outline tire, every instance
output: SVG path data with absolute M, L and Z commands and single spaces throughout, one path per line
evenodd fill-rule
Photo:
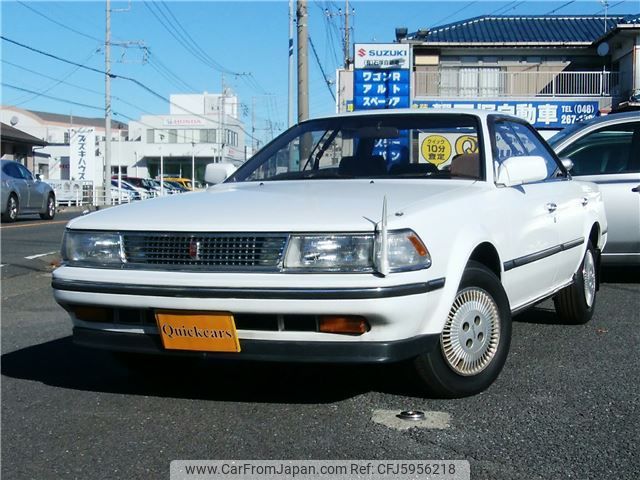
M 476 394 L 486 389 L 496 380 L 506 361 L 510 345 L 511 335 L 511 314 L 507 296 L 497 276 L 485 266 L 474 261 L 470 261 L 465 270 L 455 299 L 440 337 L 439 346 L 431 351 L 416 357 L 414 364 L 418 375 L 431 394 L 439 397 L 450 398 L 463 397 Z
M 7 202 L 6 209 L 2 214 L 2 221 L 7 222 L 13 222 L 17 219 L 19 210 L 19 202 L 17 197 L 15 193 L 11 193 L 9 197 Z
M 582 261 L 578 270 L 574 275 L 574 280 L 573 284 L 565 288 L 558 293 L 553 297 L 556 312 L 561 322 L 568 324 L 585 324 L 590 320 L 593 314 L 596 302 L 596 295 L 598 284 L 598 274 L 596 253 L 590 241 L 589 241 Z
M 46 209 L 44 213 L 40 213 L 40 218 L 44 220 L 52 220 L 55 216 L 56 211 L 55 202 L 55 198 L 53 195 L 49 195 L 47 199 L 46 208 Z

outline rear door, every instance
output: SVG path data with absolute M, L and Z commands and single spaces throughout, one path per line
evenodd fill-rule
M 608 240 L 604 252 L 606 256 L 640 255 L 640 121 L 629 121 L 629 122 L 595 128 L 585 131 L 583 135 L 559 151 L 560 157 L 572 159 L 574 166 L 571 173 L 576 179 L 598 183 L 604 200 L 608 224 Z
M 29 200 L 30 190 L 25 179 L 22 174 L 19 168 L 19 164 L 15 162 L 6 162 L 3 167 L 3 172 L 7 177 L 11 186 L 10 188 L 18 194 L 19 211 L 29 210 Z
M 39 184 L 41 182 L 35 180 L 32 174 L 27 168 L 20 164 L 17 165 L 17 166 L 22 176 L 26 183 L 29 193 L 28 208 L 31 210 L 41 210 L 44 200 L 43 195 L 43 190 Z

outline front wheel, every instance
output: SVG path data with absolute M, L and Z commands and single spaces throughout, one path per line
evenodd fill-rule
M 447 398 L 468 396 L 481 392 L 494 382 L 505 364 L 509 349 L 511 336 L 511 316 L 508 299 L 497 276 L 483 265 L 471 260 L 466 268 L 456 296 L 450 310 L 440 338 L 439 347 L 418 357 L 414 361 L 418 375 L 432 393 L 438 396 Z
M 19 210 L 19 203 L 16 195 L 13 193 L 9 196 L 6 207 L 6 211 L 2 213 L 2 220 L 6 222 L 13 222 L 17 219 Z
M 596 254 L 592 244 L 589 241 L 581 264 L 574 276 L 574 283 L 560 291 L 553 299 L 557 315 L 562 322 L 570 324 L 586 324 L 591 318 L 595 309 L 597 286 L 597 275 Z
M 55 199 L 53 195 L 49 195 L 47 201 L 46 208 L 45 212 L 41 213 L 40 214 L 40 218 L 46 220 L 50 220 L 54 218 L 55 216 Z

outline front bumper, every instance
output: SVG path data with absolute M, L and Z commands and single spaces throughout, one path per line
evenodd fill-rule
M 321 277 L 308 275 L 295 278 L 288 276 L 204 275 L 169 272 L 159 276 L 157 272 L 96 270 L 62 267 L 54 272 L 52 283 L 54 297 L 69 313 L 73 324 L 76 343 L 95 348 L 175 355 L 195 355 L 219 358 L 311 362 L 361 363 L 392 362 L 412 358 L 436 345 L 442 328 L 438 308 L 443 302 L 445 278 L 425 280 L 423 272 L 411 272 L 392 278 L 377 278 L 371 275 Z M 162 347 L 154 313 L 158 310 L 229 312 L 234 316 L 241 349 L 239 354 L 164 351 Z M 366 333 L 356 336 L 320 331 L 318 323 L 310 327 L 309 321 L 327 315 L 362 316 L 371 328 Z M 77 318 L 75 311 L 81 307 L 91 307 L 111 312 L 105 317 Z
M 106 331 L 77 327 L 73 328 L 73 342 L 80 346 L 117 351 L 180 356 L 188 356 L 214 359 L 286 362 L 365 363 L 392 363 L 410 359 L 438 347 L 439 335 L 423 335 L 403 340 L 387 342 L 342 342 L 285 341 L 240 339 L 241 353 L 231 353 L 203 352 L 164 350 L 159 335 Z

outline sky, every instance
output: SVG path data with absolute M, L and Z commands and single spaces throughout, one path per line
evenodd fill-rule
M 111 2 L 112 73 L 137 80 L 143 87 L 123 78 L 112 79 L 113 117 L 125 123 L 146 114 L 165 114 L 169 113 L 168 96 L 173 93 L 219 93 L 223 85 L 238 95 L 243 119 L 248 127 L 254 124 L 257 137 L 264 138 L 287 127 L 288 1 L 135 1 Z M 66 63 L 2 40 L 0 44 L 0 103 L 5 106 L 90 117 L 104 117 L 104 74 Z M 2 35 L 8 39 L 93 69 L 104 71 L 105 1 L 66 1 L 0 0 L 0 24 Z M 604 14 L 602 0 L 550 1 L 381 1 L 349 1 L 353 13 L 350 17 L 352 42 L 393 42 L 396 27 L 407 27 L 410 32 L 483 15 Z M 335 81 L 336 69 L 343 64 L 342 43 L 345 2 L 308 0 L 309 34 L 319 60 L 309 48 L 310 113 L 311 117 L 334 113 L 335 104 L 319 65 L 330 82 Z M 640 13 L 640 0 L 608 0 L 608 11 L 611 15 Z

